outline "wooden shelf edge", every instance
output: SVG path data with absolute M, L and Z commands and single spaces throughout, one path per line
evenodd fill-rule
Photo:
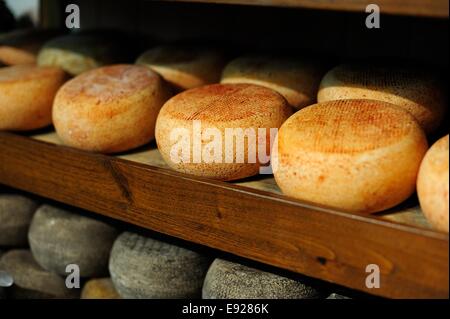
M 33 140 L 26 137 L 9 133 L 0 133 L 0 183 L 162 233 L 207 246 L 267 264 L 377 295 L 395 298 L 448 298 L 448 235 L 436 232 L 379 220 L 369 217 L 336 212 L 312 207 L 276 195 L 218 182 L 200 179 L 170 171 L 99 154 L 93 154 Z M 376 264 L 380 266 L 382 286 L 378 289 L 370 289 L 365 286 L 366 268 L 368 264 Z
M 338 1 L 332 0 L 162 0 L 168 2 L 200 3 L 217 4 L 252 5 L 261 6 L 285 7 L 340 11 L 364 12 L 367 5 L 374 3 L 379 6 L 382 14 L 404 15 L 437 18 L 449 18 L 449 2 L 445 0 L 378 0 L 375 2 L 372 0 L 342 0 Z

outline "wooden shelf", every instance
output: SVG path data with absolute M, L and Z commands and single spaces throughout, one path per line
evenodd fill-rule
M 59 145 L 55 133 L 49 132 L 31 137 L 9 133 L 0 132 L 0 183 L 162 233 L 285 269 L 380 296 L 404 298 L 448 298 L 449 273 L 448 258 L 449 246 L 448 235 L 431 230 L 415 205 L 396 209 L 379 216 L 356 215 L 308 205 L 281 195 L 272 178 L 257 178 L 234 183 L 219 182 L 185 175 L 167 169 L 155 147 L 150 145 L 133 152 L 114 157 L 84 152 Z M 378 264 L 381 270 L 381 289 L 368 289 L 365 285 L 368 264 Z
M 348 11 L 364 12 L 367 5 L 375 3 L 380 7 L 381 13 L 403 15 L 442 18 L 448 18 L 449 14 L 449 0 L 378 0 L 375 2 L 371 0 L 285 0 L 166 0 L 164 1 L 177 2 L 212 3 L 221 4 L 231 4 L 248 5 L 269 6 L 286 7 L 329 10 Z

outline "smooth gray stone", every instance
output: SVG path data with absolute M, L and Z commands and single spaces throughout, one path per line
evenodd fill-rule
M 28 244 L 27 235 L 31 220 L 38 206 L 37 202 L 23 195 L 11 194 L 0 194 L 0 246 L 9 247 L 26 247 Z
M 79 289 L 68 289 L 65 284 L 65 279 L 53 273 L 48 272 L 37 264 L 29 250 L 11 250 L 3 255 L 0 259 L 0 268 L 9 273 L 14 278 L 14 286 L 4 289 L 7 293 L 8 297 L 15 299 L 29 299 L 68 298 L 78 298 L 80 291 Z
M 48 205 L 43 205 L 37 211 L 32 221 L 28 237 L 32 253 L 37 262 L 45 269 L 64 276 L 67 275 L 66 270 L 66 266 L 70 264 L 75 264 L 79 266 L 81 277 L 93 277 L 106 275 L 110 251 L 114 241 L 118 234 L 117 230 L 104 222 L 56 207 Z
M 321 294 L 318 290 L 301 282 L 297 281 L 281 276 L 220 259 L 216 259 L 210 267 L 204 282 L 202 295 L 204 299 L 306 299 L 319 298 Z
M 169 299 L 200 298 L 203 281 L 211 259 L 196 252 L 129 232 L 125 232 L 118 237 L 114 244 L 111 254 L 109 265 L 110 274 L 115 287 L 122 298 L 139 299 Z

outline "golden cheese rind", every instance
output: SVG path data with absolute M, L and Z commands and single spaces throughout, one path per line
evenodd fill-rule
M 58 90 L 64 82 L 66 78 L 65 74 L 61 69 L 53 67 L 37 67 L 33 65 L 19 65 L 17 66 L 5 67 L 0 69 L 0 130 L 9 130 L 20 131 L 38 129 L 50 125 L 53 100 Z
M 136 64 L 148 66 L 153 70 L 158 73 L 177 90 L 180 91 L 219 82 L 221 73 L 224 65 L 224 57 L 220 52 L 211 49 L 165 46 L 159 46 L 145 52 L 137 59 Z
M 221 83 L 246 83 L 264 86 L 272 89 L 284 96 L 291 106 L 299 109 L 315 103 L 320 82 L 325 72 L 323 65 L 317 61 L 311 59 L 287 58 L 272 56 L 244 56 L 231 61 L 225 68 L 222 75 Z
M 163 158 L 170 167 L 181 172 L 221 180 L 234 180 L 258 174 L 260 163 L 257 159 L 255 163 L 248 162 L 248 139 L 243 147 L 244 161 L 240 162 L 236 157 L 237 153 L 235 142 L 233 149 L 225 149 L 226 141 L 225 130 L 238 128 L 252 130 L 257 136 L 258 128 L 268 129 L 273 128 L 278 129 L 292 112 L 286 101 L 281 95 L 271 89 L 249 84 L 215 84 L 186 91 L 175 96 L 164 105 L 158 117 L 156 127 L 156 141 Z M 193 126 L 194 120 L 201 124 L 202 135 L 210 128 L 219 130 L 222 146 L 222 155 L 219 162 L 207 162 L 203 157 L 200 163 L 195 163 L 194 154 L 194 130 Z M 192 142 L 189 147 L 190 151 L 190 160 L 178 163 L 172 159 L 171 153 L 178 140 L 172 140 L 171 135 L 174 129 L 184 129 L 188 132 Z M 270 131 L 266 129 L 267 135 L 262 137 L 261 147 L 266 147 L 267 153 L 270 153 Z M 205 138 L 201 140 L 202 149 L 209 143 L 214 140 Z M 226 163 L 226 154 L 234 161 L 231 163 Z
M 392 104 L 371 100 L 344 100 L 320 103 L 301 110 L 288 119 L 281 128 L 273 152 L 275 159 L 275 178 L 282 191 L 287 195 L 308 202 L 351 212 L 370 213 L 378 212 L 393 207 L 408 198 L 415 191 L 415 183 L 420 163 L 427 149 L 426 137 L 419 125 L 409 113 Z
M 423 128 L 427 134 L 434 132 L 441 124 L 446 109 L 447 99 L 438 76 L 426 70 L 399 67 L 377 66 L 370 67 L 359 65 L 339 65 L 326 74 L 321 83 L 317 99 L 319 103 L 333 100 L 352 99 L 370 99 L 382 101 L 394 104 L 406 110 L 412 114 Z
M 85 150 L 106 153 L 113 153 L 128 150 L 142 145 L 153 139 L 156 117 L 162 105 L 169 98 L 169 92 L 160 76 L 146 67 L 131 65 L 116 65 L 100 68 L 86 72 L 66 83 L 56 95 L 53 111 L 53 120 L 58 135 L 66 145 Z
M 419 172 L 417 183 L 417 190 L 420 203 L 423 213 L 431 224 L 437 229 L 448 233 L 449 229 L 449 134 L 436 142 L 427 152 L 422 162 Z

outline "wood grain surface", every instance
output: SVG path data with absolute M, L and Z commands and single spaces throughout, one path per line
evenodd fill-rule
M 226 183 L 202 179 L 121 158 L 89 153 L 9 133 L 0 133 L 0 183 L 30 192 L 156 231 L 312 277 L 386 297 L 419 298 L 425 297 L 448 298 L 448 235 L 430 230 L 383 220 L 377 217 L 350 214 L 312 206 L 274 193 Z M 367 264 L 378 264 L 381 271 L 381 288 L 371 290 L 365 286 Z
M 444 0 L 379 0 L 375 2 L 371 0 L 286 0 L 164 0 L 172 2 L 192 2 L 207 3 L 230 4 L 250 5 L 269 6 L 292 7 L 299 8 L 318 9 L 348 11 L 355 11 L 364 12 L 367 5 L 375 3 L 379 6 L 382 13 L 418 16 L 437 17 L 441 18 L 448 17 L 449 7 L 449 2 Z

